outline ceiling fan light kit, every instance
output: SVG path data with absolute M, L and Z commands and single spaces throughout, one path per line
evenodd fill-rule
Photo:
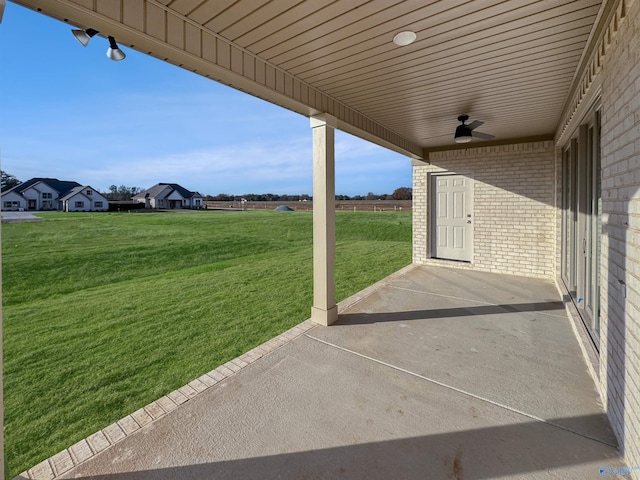
M 494 138 L 494 136 L 489 134 L 474 131 L 474 129 L 483 124 L 484 122 L 477 120 L 468 125 L 464 123 L 469 119 L 469 115 L 462 115 L 457 118 L 462 123 L 456 129 L 454 136 L 454 141 L 457 143 L 467 143 L 471 141 L 473 137 L 480 138 L 480 139 L 489 140 Z
M 465 126 L 461 125 L 456 128 L 455 136 L 454 134 L 454 139 L 456 143 L 467 143 L 471 141 L 472 139 L 471 131 Z

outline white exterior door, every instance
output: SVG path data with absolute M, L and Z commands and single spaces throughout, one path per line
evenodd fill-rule
M 462 175 L 433 175 L 433 190 L 434 194 L 432 198 L 433 206 L 432 212 L 433 224 L 433 247 L 432 252 L 433 256 L 438 258 L 472 262 L 473 246 L 473 179 Z

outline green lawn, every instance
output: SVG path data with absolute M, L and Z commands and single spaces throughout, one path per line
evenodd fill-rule
M 4 342 L 5 448 L 11 476 L 16 474 L 308 318 L 312 301 L 312 218 L 310 213 L 261 211 L 237 212 L 111 213 L 43 213 L 44 222 L 2 225 Z M 411 262 L 411 214 L 407 212 L 337 212 L 336 296 L 340 301 Z

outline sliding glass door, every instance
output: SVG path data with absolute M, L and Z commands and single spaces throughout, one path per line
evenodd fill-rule
M 576 135 L 563 152 L 562 166 L 563 182 L 562 200 L 563 204 L 562 229 L 562 261 L 561 270 L 563 280 L 597 348 L 600 326 L 600 311 L 599 306 L 600 284 L 601 201 L 600 170 L 600 111 L 594 111 L 587 122 L 581 125 Z

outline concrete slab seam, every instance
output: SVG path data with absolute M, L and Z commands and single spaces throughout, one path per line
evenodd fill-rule
M 234 359 L 203 375 L 131 414 L 110 425 L 30 468 L 13 478 L 13 480 L 52 480 L 68 472 L 77 466 L 98 455 L 126 438 L 150 425 L 185 403 L 193 399 L 225 379 L 237 373 L 251 364 L 316 327 L 316 323 L 306 320 L 301 323 Z
M 343 313 L 348 309 L 359 303 L 371 295 L 376 291 L 384 287 L 388 287 L 394 281 L 405 275 L 412 270 L 419 267 L 420 265 L 412 263 L 373 284 L 357 293 L 338 303 L 338 314 Z
M 389 363 L 340 346 L 305 333 L 305 337 L 316 341 L 345 352 L 393 369 L 415 377 L 436 385 L 478 400 L 545 424 L 568 432 L 593 441 L 618 449 L 617 446 L 588 435 L 578 432 L 570 428 L 555 423 L 534 415 L 522 411 L 501 403 L 486 398 L 430 378 Z
M 481 305 L 494 306 L 499 306 L 501 305 L 489 302 L 485 302 L 478 300 L 468 299 L 461 297 L 447 295 L 434 293 L 426 291 L 419 290 L 403 287 L 399 287 L 391 285 L 389 288 L 417 293 L 424 295 L 430 295 L 439 297 L 452 299 L 459 300 L 471 303 L 476 303 Z M 566 317 L 566 315 L 549 313 L 540 311 L 535 311 L 536 314 L 544 315 L 553 317 L 564 318 Z

